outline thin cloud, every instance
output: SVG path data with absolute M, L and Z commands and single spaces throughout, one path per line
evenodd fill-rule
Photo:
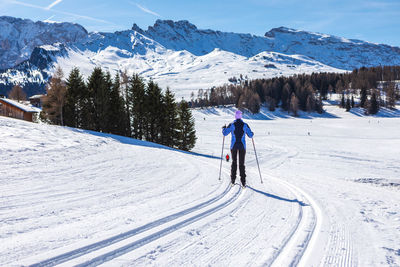
M 45 20 L 43 21 L 46 22 L 56 22 L 52 20 L 55 16 L 56 15 L 53 15 L 51 16 Z
M 76 14 L 68 12 L 60 11 L 56 10 L 52 10 L 46 9 L 49 7 L 44 7 L 33 4 L 23 2 L 15 0 L 12 0 L 10 3 L 27 7 L 49 11 L 60 14 L 74 17 L 88 20 L 98 22 L 109 24 L 113 24 L 111 22 L 99 19 L 93 17 Z M 55 2 L 60 1 L 58 2 L 62 2 L 60 0 L 56 0 Z
M 159 17 L 161 17 L 159 14 L 153 11 L 151 11 L 151 10 L 136 3 L 134 3 L 137 7 L 146 13 Z
M 63 1 L 64 0 L 56 0 L 44 9 L 49 10 L 56 5 Z

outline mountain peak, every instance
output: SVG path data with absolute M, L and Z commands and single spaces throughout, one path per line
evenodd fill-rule
M 275 37 L 275 34 L 278 33 L 290 33 L 299 32 L 299 30 L 294 29 L 282 26 L 280 27 L 271 29 L 271 30 L 265 33 L 265 37 Z
M 8 16 L 0 16 L 0 21 L 4 21 L 10 23 L 14 23 L 22 21 L 32 22 L 34 22 L 28 19 L 24 19 Z
M 132 27 L 132 30 L 138 32 L 142 34 L 144 34 L 144 32 L 135 22 Z
M 197 30 L 197 27 L 193 24 L 186 20 L 175 21 L 171 20 L 162 20 L 158 19 L 155 23 L 153 27 L 149 27 L 149 29 L 152 28 L 154 29 L 167 27 L 175 29 L 186 29 Z

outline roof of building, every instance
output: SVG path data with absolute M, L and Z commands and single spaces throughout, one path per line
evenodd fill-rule
M 41 109 L 36 107 L 34 107 L 31 105 L 27 105 L 14 100 L 9 99 L 5 98 L 0 98 L 0 101 L 2 101 L 11 105 L 25 112 L 32 113 L 37 113 L 41 112 Z
M 45 96 L 46 95 L 34 95 L 30 97 L 28 98 L 30 99 L 39 99 Z

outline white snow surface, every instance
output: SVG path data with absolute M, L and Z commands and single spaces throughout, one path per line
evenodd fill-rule
M 241 189 L 239 185 L 229 186 L 230 162 L 222 162 L 222 180 L 218 181 L 222 140 L 221 126 L 232 121 L 235 109 L 231 108 L 194 110 L 198 140 L 194 154 L 170 149 L 150 143 L 117 136 L 63 127 L 36 124 L 0 117 L 0 266 L 32 265 L 36 263 L 65 266 L 79 265 L 130 266 L 366 266 L 400 266 L 400 186 L 398 156 L 400 148 L 399 111 L 383 110 L 375 117 L 364 117 L 355 109 L 351 114 L 327 104 L 327 113 L 320 115 L 304 113 L 296 119 L 280 111 L 272 113 L 265 110 L 256 115 L 244 114 L 244 120 L 252 128 L 263 181 L 261 185 L 251 140 L 247 138 L 246 172 L 249 187 Z M 225 139 L 224 154 L 228 153 L 229 142 Z

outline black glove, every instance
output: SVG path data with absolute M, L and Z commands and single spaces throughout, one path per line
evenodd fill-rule
M 227 127 L 225 124 L 222 128 L 222 129 L 226 129 Z

